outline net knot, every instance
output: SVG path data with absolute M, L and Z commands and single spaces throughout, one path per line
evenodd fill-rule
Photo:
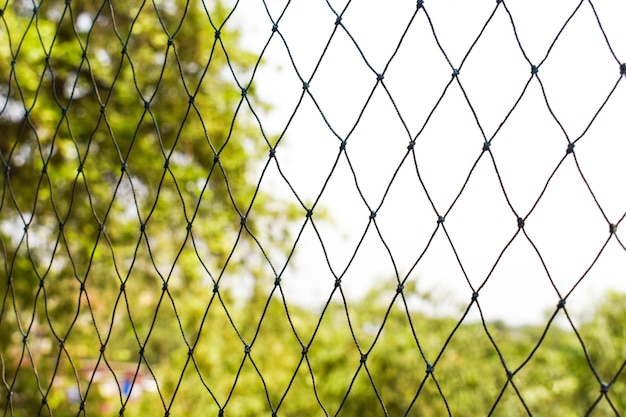
M 538 67 L 536 65 L 532 65 L 531 68 L 531 74 L 536 75 L 538 72 Z
M 427 363 L 426 372 L 428 374 L 432 374 L 434 371 L 434 365 L 430 363 Z
M 525 225 L 525 220 L 523 218 L 519 217 L 518 216 L 517 222 L 518 228 L 523 229 Z

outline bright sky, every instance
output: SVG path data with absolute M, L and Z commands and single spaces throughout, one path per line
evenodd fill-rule
M 489 276 L 478 300 L 487 319 L 502 319 L 512 323 L 539 322 L 545 317 L 546 308 L 552 312 L 559 298 L 546 273 L 545 267 L 563 296 L 585 275 L 568 300 L 567 307 L 579 312 L 609 287 L 626 291 L 626 252 L 614 235 L 609 241 L 609 223 L 618 223 L 626 211 L 626 117 L 626 81 L 624 77 L 594 122 L 587 128 L 620 77 L 620 62 L 626 61 L 626 2 L 595 1 L 593 5 L 614 53 L 608 47 L 589 2 L 584 1 L 544 60 L 553 41 L 579 1 L 514 0 L 506 2 L 528 60 L 539 67 L 537 77 L 532 79 L 520 103 L 492 141 L 491 152 L 511 204 L 519 216 L 526 217 L 567 150 L 567 144 L 584 134 L 574 149 L 579 166 L 599 204 L 594 203 L 571 154 L 563 161 L 533 212 L 526 219 L 525 230 L 530 240 L 520 233 L 495 264 L 503 250 L 518 230 L 517 217 L 507 204 L 489 153 L 481 154 L 485 137 L 491 139 L 531 78 L 531 68 L 517 44 L 505 6 L 494 1 L 449 0 L 423 2 L 440 43 L 453 67 L 457 69 L 492 12 L 496 13 L 464 63 L 458 77 L 480 123 L 479 127 L 458 83 L 454 81 L 423 130 L 424 123 L 451 78 L 452 68 L 440 51 L 423 9 L 417 14 L 392 60 L 387 66 L 415 12 L 416 1 L 373 1 L 328 1 L 339 14 L 349 2 L 338 29 L 312 80 L 311 76 L 335 28 L 336 17 L 326 0 L 291 0 L 264 55 L 267 63 L 254 78 L 258 90 L 276 109 L 262 121 L 269 132 L 283 132 L 300 99 L 303 90 L 280 34 L 287 44 L 298 72 L 310 83 L 309 94 L 304 97 L 277 151 L 278 164 L 301 199 L 310 202 L 317 198 L 339 154 L 340 138 L 347 138 L 346 155 L 342 154 L 318 204 L 327 209 L 333 224 L 319 227 L 334 272 L 343 276 L 343 287 L 353 298 L 363 294 L 377 280 L 395 279 L 394 262 L 402 280 L 419 259 L 410 276 L 425 290 L 433 290 L 444 299 L 469 303 L 472 292 L 443 229 L 439 228 L 422 258 L 426 245 L 437 228 L 437 216 L 419 182 L 411 153 L 403 163 L 410 139 L 416 136 L 415 159 L 428 192 L 439 214 L 447 213 L 476 161 L 480 158 L 462 195 L 447 214 L 444 225 L 469 280 L 476 289 Z M 313 229 L 308 225 L 297 247 L 294 265 L 283 276 L 288 300 L 312 304 L 326 301 L 335 283 Z M 246 46 L 259 53 L 271 35 L 272 24 L 260 0 L 241 0 L 233 17 L 242 23 Z M 293 200 L 293 195 L 273 165 L 262 184 L 263 190 Z M 360 190 L 370 207 L 378 210 L 375 220 L 390 254 L 372 224 L 350 267 L 345 270 L 369 222 L 370 211 L 360 197 L 345 155 L 353 166 Z M 275 21 L 281 15 L 287 1 L 265 1 Z M 542 95 L 542 84 L 551 109 L 563 128 L 553 119 Z M 401 167 L 381 205 L 382 197 L 397 168 Z M 357 124 L 358 117 L 373 90 L 373 95 Z M 376 74 L 384 72 L 383 84 L 377 82 Z M 438 312 L 446 313 L 445 301 Z M 592 268 L 585 272 L 603 250 Z

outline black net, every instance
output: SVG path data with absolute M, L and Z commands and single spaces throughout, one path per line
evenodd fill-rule
M 626 251 L 618 227 L 626 215 L 624 195 L 625 33 L 623 5 L 594 2 L 452 2 L 250 1 L 244 2 L 172 0 L 121 2 L 5 0 L 0 9 L 0 156 L 1 160 L 0 235 L 2 254 L 0 325 L 0 408 L 4 416 L 361 415 L 537 415 L 626 416 L 626 296 L 614 290 L 599 295 L 595 288 L 623 287 Z

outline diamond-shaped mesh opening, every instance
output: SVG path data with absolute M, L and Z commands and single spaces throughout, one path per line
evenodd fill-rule
M 0 277 L 0 408 L 3 416 L 284 415 L 368 416 L 547 415 L 626 416 L 625 248 L 620 225 L 626 215 L 623 182 L 626 52 L 623 4 L 586 1 L 404 2 L 383 7 L 375 1 L 258 2 L 166 0 L 148 2 L 8 0 L 0 5 L 0 239 L 2 266 Z

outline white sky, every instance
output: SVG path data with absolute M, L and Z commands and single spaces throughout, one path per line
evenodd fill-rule
M 363 195 L 372 208 L 378 207 L 386 188 L 407 151 L 410 138 L 415 137 L 449 81 L 453 71 L 436 44 L 424 12 L 419 11 L 383 79 L 410 133 L 410 137 L 380 83 L 358 124 L 349 137 L 346 149 Z M 538 71 L 552 110 L 572 142 L 582 134 L 619 78 L 619 63 L 626 61 L 626 2 L 595 1 L 595 8 L 618 61 L 610 52 L 588 1 L 583 3 Z M 525 230 L 539 251 L 557 287 L 564 295 L 584 273 L 609 237 L 609 226 L 585 185 L 570 154 L 559 169 L 539 203 L 526 222 Z M 565 135 L 548 111 L 538 80 L 534 77 L 517 108 L 492 141 L 491 149 L 511 204 L 520 216 L 526 216 L 568 147 Z M 483 282 L 506 244 L 517 232 L 517 220 L 502 194 L 489 153 L 483 154 L 462 195 L 446 218 L 445 225 L 469 279 L 477 287 Z M 424 183 L 440 214 L 447 212 L 479 154 L 485 141 L 456 80 L 416 141 L 415 154 Z M 486 137 L 490 139 L 530 79 L 530 68 L 516 42 L 508 15 L 502 4 L 460 70 L 459 79 L 473 107 Z M 611 99 L 574 149 L 582 171 L 610 223 L 617 223 L 626 211 L 626 81 L 623 77 Z M 505 252 L 478 298 L 486 318 L 518 323 L 540 322 L 559 300 L 529 240 L 520 234 Z M 343 139 L 351 131 L 377 79 L 343 28 L 339 28 L 310 84 L 310 91 L 333 130 Z M 425 248 L 437 225 L 437 217 L 419 184 L 411 155 L 403 164 L 375 219 L 401 275 L 403 279 Z M 309 203 L 317 197 L 339 153 L 339 139 L 331 132 L 308 94 L 298 109 L 276 154 L 282 170 L 300 197 Z M 360 197 L 343 154 L 319 203 L 327 210 L 334 223 L 320 228 L 334 272 L 342 275 L 369 221 L 369 211 Z M 388 1 L 360 0 L 351 2 L 341 20 L 376 73 L 383 72 L 415 10 L 415 1 Z M 302 78 L 309 79 L 332 33 L 336 17 L 325 0 L 293 0 L 278 25 Z M 457 67 L 496 6 L 496 1 L 425 1 L 439 41 L 453 66 Z M 283 41 L 275 34 L 265 54 L 266 64 L 255 77 L 256 88 L 276 109 L 262 121 L 269 132 L 283 131 L 300 98 L 302 87 L 287 54 Z M 560 29 L 579 2 L 575 1 L 516 0 L 506 2 L 527 57 L 538 66 Z M 283 275 L 288 300 L 317 304 L 328 299 L 334 282 L 313 229 L 308 225 L 297 248 L 294 266 Z M 472 292 L 441 228 L 411 274 L 422 289 L 432 289 L 450 299 L 468 303 Z M 613 236 L 597 262 L 569 298 L 567 306 L 578 312 L 608 287 L 626 291 L 626 253 Z M 343 288 L 354 297 L 361 295 L 378 279 L 395 279 L 392 260 L 372 226 L 343 279 Z M 241 0 L 233 18 L 242 23 L 246 46 L 259 53 L 271 34 L 272 24 L 260 0 Z M 274 167 L 261 184 L 264 191 L 294 199 Z M 272 15 L 276 20 L 288 2 L 267 0 Z M 346 1 L 329 1 L 337 13 L 344 9 Z

